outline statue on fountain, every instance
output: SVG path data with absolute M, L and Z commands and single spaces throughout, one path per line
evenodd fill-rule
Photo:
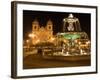
M 63 19 L 64 24 L 63 27 L 63 32 L 67 32 L 66 31 L 70 32 L 75 31 L 80 32 L 81 30 L 79 19 L 73 16 L 73 14 L 69 14 L 69 16 L 68 17 Z

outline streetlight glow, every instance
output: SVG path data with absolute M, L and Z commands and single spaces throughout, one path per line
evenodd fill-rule
M 30 38 L 34 38 L 36 35 L 31 33 L 28 35 Z
M 29 40 L 26 40 L 27 43 L 29 43 Z

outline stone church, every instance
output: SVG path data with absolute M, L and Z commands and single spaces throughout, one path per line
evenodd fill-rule
M 39 20 L 34 20 L 32 23 L 32 44 L 34 44 L 34 45 L 40 42 L 51 42 L 53 39 L 53 24 L 51 20 L 48 20 L 46 24 L 46 26 L 40 26 L 39 22 L 37 21 Z

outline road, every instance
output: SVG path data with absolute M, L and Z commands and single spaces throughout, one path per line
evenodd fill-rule
M 31 54 L 29 55 L 25 57 L 24 56 L 23 63 L 23 69 L 28 69 L 41 68 L 49 68 L 62 67 L 69 67 L 82 66 L 90 66 L 91 64 L 90 65 L 91 61 L 90 60 L 82 61 L 70 61 L 56 60 L 47 60 L 43 58 L 41 54 Z

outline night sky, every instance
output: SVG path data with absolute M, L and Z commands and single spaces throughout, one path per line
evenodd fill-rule
M 27 38 L 28 32 L 29 34 L 32 30 L 32 20 L 33 22 L 36 18 L 39 22 L 40 24 L 40 26 L 44 26 L 45 27 L 48 20 L 50 19 L 53 23 L 53 34 L 56 34 L 58 32 L 62 32 L 63 28 L 63 18 L 67 18 L 70 13 L 64 12 L 54 12 L 40 11 L 32 11 L 28 10 L 30 11 L 26 10 L 23 10 L 23 35 L 24 39 Z M 79 19 L 82 31 L 85 31 L 88 35 L 90 39 L 91 30 L 90 32 L 91 28 L 91 21 L 90 23 L 91 19 L 91 15 L 86 13 L 87 14 L 83 13 L 72 13 L 75 17 Z

